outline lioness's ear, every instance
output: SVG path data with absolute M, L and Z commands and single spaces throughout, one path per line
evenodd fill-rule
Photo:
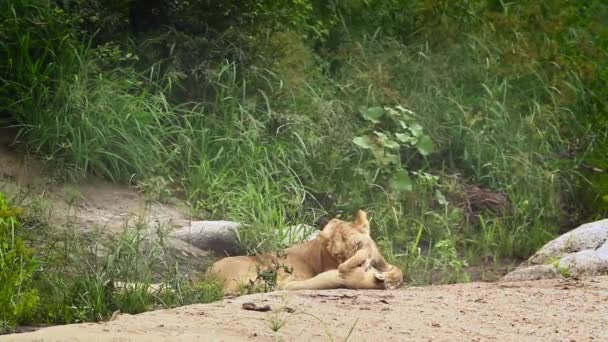
M 358 210 L 356 215 L 355 222 L 356 225 L 363 227 L 367 234 L 368 232 L 369 234 L 370 227 L 366 212 L 362 210 Z
M 335 230 L 336 222 L 335 220 L 330 220 L 330 221 L 326 223 L 324 227 L 322 228 L 321 232 L 318 236 L 318 237 L 322 243 L 323 243 L 331 239 L 332 235 L 333 235 Z

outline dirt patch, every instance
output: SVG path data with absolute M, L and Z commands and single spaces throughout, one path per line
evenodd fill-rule
M 13 142 L 17 132 L 15 129 L 7 128 L 0 128 L 0 178 L 24 188 L 31 187 L 33 184 L 33 180 L 40 178 L 40 164 L 30 159 L 23 154 L 16 151 Z
M 51 219 L 53 223 L 64 224 L 67 216 L 76 221 L 78 227 L 85 230 L 95 227 L 101 227 L 109 231 L 114 232 L 122 230 L 125 224 L 134 217 L 139 219 L 157 223 L 172 228 L 187 226 L 189 222 L 188 210 L 177 205 L 168 205 L 146 201 L 144 196 L 131 187 L 115 184 L 96 177 L 91 177 L 78 183 L 66 184 L 59 184 L 53 181 L 52 177 L 44 173 L 42 163 L 19 152 L 12 144 L 17 132 L 14 128 L 0 128 L 0 190 L 18 196 L 15 192 L 21 192 L 26 201 L 36 198 L 45 200 L 52 205 L 52 212 Z
M 282 292 L 244 296 L 210 304 L 189 306 L 134 315 L 119 315 L 111 322 L 50 327 L 32 332 L 1 337 L 2 341 L 276 341 L 304 341 L 343 340 L 353 329 L 348 341 L 484 341 L 488 340 L 509 341 L 542 340 L 581 341 L 600 341 L 608 339 L 608 276 L 580 280 L 553 280 L 512 283 L 477 283 L 409 288 L 396 291 L 360 291 L 346 290 Z M 269 312 L 259 312 L 242 309 L 247 302 L 262 307 L 268 305 L 273 309 Z
M 16 131 L 2 128 L 0 132 L 0 191 L 24 205 L 36 202 L 38 207 L 44 207 L 45 215 L 50 223 L 60 227 L 69 226 L 83 233 L 114 235 L 120 233 L 126 228 L 131 229 L 138 225 L 143 226 L 151 232 L 159 228 L 169 231 L 190 225 L 189 209 L 179 201 L 169 204 L 147 201 L 145 197 L 133 187 L 115 184 L 97 177 L 90 177 L 76 183 L 59 183 L 49 176 L 40 162 L 18 151 L 12 144 Z M 201 259 L 211 254 L 179 239 L 171 238 L 167 240 L 167 245 L 174 255 L 184 262 L 188 269 L 201 269 L 210 261 Z
M 159 224 L 168 228 L 177 228 L 188 226 L 189 220 L 185 209 L 181 210 L 174 206 L 157 203 L 146 202 L 145 198 L 134 189 L 120 185 L 117 185 L 101 179 L 91 178 L 82 183 L 53 187 L 49 197 L 54 200 L 54 209 L 61 213 L 67 212 L 69 205 L 76 206 L 77 212 L 76 218 L 79 226 L 85 228 L 94 226 L 101 227 L 112 232 L 121 231 L 130 220 L 140 220 L 145 222 Z M 54 215 L 54 219 L 61 220 L 62 218 Z

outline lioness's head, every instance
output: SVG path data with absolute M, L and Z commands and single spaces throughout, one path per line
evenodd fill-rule
M 362 210 L 358 210 L 356 215 L 353 221 L 346 221 L 335 218 L 331 220 L 325 225 L 318 238 L 329 253 L 340 263 L 351 257 L 360 247 L 359 242 L 370 238 L 370 226 L 366 212 Z
M 337 232 L 338 230 L 342 232 L 351 234 L 358 233 L 369 235 L 370 231 L 370 226 L 366 212 L 362 210 L 358 210 L 354 219 L 352 222 L 346 221 L 336 218 L 332 219 L 326 223 L 322 230 L 321 235 L 329 238 Z

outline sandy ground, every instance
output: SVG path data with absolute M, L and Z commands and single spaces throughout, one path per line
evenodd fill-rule
M 195 305 L 134 315 L 119 315 L 111 322 L 49 327 L 32 332 L 0 337 L 0 341 L 247 341 L 343 341 L 352 329 L 349 341 L 593 341 L 608 341 L 608 276 L 579 280 L 553 280 L 513 283 L 477 283 L 409 288 L 393 291 L 356 291 L 348 290 L 279 292 L 246 296 L 209 304 Z M 259 306 L 269 305 L 273 311 L 263 312 L 243 310 L 242 305 L 250 301 Z M 276 332 L 270 327 L 274 325 L 285 324 Z

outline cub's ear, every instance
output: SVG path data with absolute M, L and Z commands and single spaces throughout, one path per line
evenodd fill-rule
M 365 233 L 369 234 L 370 231 L 370 227 L 368 219 L 367 214 L 366 212 L 362 210 L 358 210 L 356 216 L 354 223 L 358 226 L 362 227 L 365 232 Z

